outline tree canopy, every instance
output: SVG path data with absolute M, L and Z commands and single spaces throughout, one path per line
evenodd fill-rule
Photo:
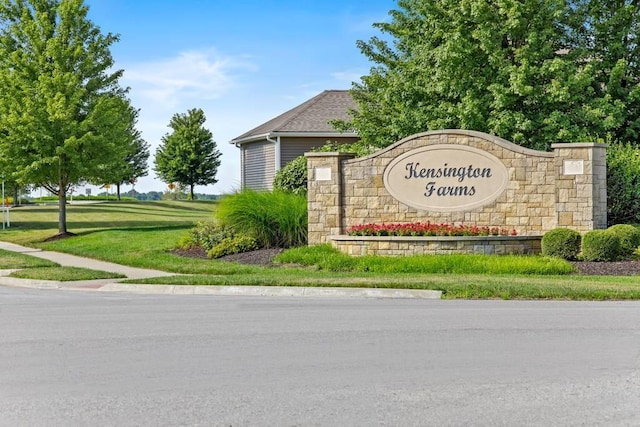
M 352 94 L 358 105 L 349 122 L 335 122 L 336 128 L 357 130 L 364 144 L 383 147 L 409 135 L 428 130 L 451 128 L 471 129 L 494 134 L 530 148 L 545 149 L 553 142 L 575 142 L 612 139 L 636 142 L 640 131 L 640 51 L 638 45 L 640 3 L 636 0 L 574 0 L 398 0 L 398 9 L 390 11 L 390 21 L 374 24 L 384 35 L 358 42 L 358 47 L 374 64 L 369 74 L 353 85 Z
M 189 187 L 191 200 L 195 197 L 194 192 L 194 185 L 200 185 L 215 184 L 217 170 L 221 163 L 220 158 L 221 154 L 217 149 L 217 145 L 211 132 L 203 126 L 206 120 L 203 110 L 199 109 L 191 109 L 185 114 L 176 114 L 171 118 L 169 126 L 173 131 L 162 137 L 162 142 L 156 151 L 155 160 L 155 170 L 159 178 L 165 183 L 178 183 Z
M 87 18 L 88 8 L 81 0 L 0 0 L 0 131 L 0 157 L 10 160 L 9 174 L 19 183 L 41 186 L 59 196 L 59 233 L 66 233 L 66 192 L 75 184 L 94 179 L 104 167 L 118 157 L 123 158 L 127 148 L 121 136 L 122 123 L 127 120 L 128 113 L 123 100 L 125 92 L 118 84 L 122 72 L 113 70 L 114 63 L 109 48 L 119 38 L 109 33 L 105 35 Z

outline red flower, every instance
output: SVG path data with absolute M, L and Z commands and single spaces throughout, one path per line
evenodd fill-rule
M 347 234 L 354 236 L 486 236 L 490 235 L 497 236 L 517 236 L 516 229 L 509 230 L 505 228 L 481 226 L 472 226 L 449 224 L 433 224 L 428 221 L 424 223 L 419 222 L 413 223 L 387 224 L 368 224 L 354 225 L 347 228 Z

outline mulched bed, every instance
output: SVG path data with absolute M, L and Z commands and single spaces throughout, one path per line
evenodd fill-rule
M 65 232 L 63 233 L 59 233 L 55 235 L 45 239 L 44 242 L 49 242 L 61 240 L 72 237 L 76 236 L 76 234 L 74 233 L 69 232 Z
M 581 275 L 602 275 L 623 276 L 640 275 L 640 261 L 634 260 L 632 261 L 604 262 L 572 262 Z
M 172 253 L 176 255 L 189 258 L 193 258 L 208 259 L 206 251 L 201 247 L 195 247 L 188 249 L 174 249 L 170 251 Z
M 272 262 L 274 257 L 283 251 L 283 249 L 277 248 L 273 248 L 269 249 L 263 249 L 249 252 L 230 255 L 219 258 L 220 260 L 232 262 L 239 262 L 237 263 L 267 267 L 277 267 L 278 265 Z
M 273 258 L 284 250 L 280 248 L 271 248 L 269 249 L 264 249 L 248 252 L 225 256 L 217 259 L 220 260 L 230 262 L 235 262 L 243 264 L 270 267 L 277 267 L 278 265 L 273 263 Z M 182 256 L 187 257 L 206 259 L 208 258 L 205 250 L 200 247 L 199 247 L 186 250 L 180 249 L 173 250 L 172 253 Z

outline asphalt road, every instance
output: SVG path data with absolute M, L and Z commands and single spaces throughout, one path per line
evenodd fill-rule
M 326 298 L 278 298 L 138 295 L 0 288 L 0 426 L 307 426 L 397 426 L 596 425 L 611 426 L 640 425 L 640 302 L 620 303 L 397 300 Z

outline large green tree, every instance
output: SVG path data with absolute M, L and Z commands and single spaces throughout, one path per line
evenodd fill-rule
M 117 41 L 117 35 L 105 34 L 87 18 L 88 8 L 81 0 L 0 0 L 0 127 L 7 135 L 0 140 L 0 156 L 11 160 L 13 178 L 20 183 L 41 186 L 59 196 L 59 233 L 67 234 L 66 213 L 66 193 L 75 184 L 90 180 L 98 174 L 101 167 L 116 157 L 124 158 L 125 149 L 122 139 L 114 136 L 123 117 L 122 99 L 123 91 L 117 82 L 123 72 L 113 70 L 114 62 L 110 53 L 110 46 Z
M 194 185 L 200 185 L 215 184 L 217 170 L 221 163 L 220 159 L 221 153 L 217 150 L 217 146 L 210 131 L 203 126 L 206 120 L 204 112 L 200 109 L 191 109 L 185 114 L 175 114 L 170 121 L 169 126 L 173 131 L 163 136 L 161 145 L 157 148 L 155 158 L 155 170 L 159 178 L 166 183 L 177 183 L 190 187 L 190 198 L 194 200 Z
M 351 121 L 335 123 L 338 129 L 356 129 L 365 144 L 383 147 L 411 134 L 433 129 L 454 128 L 472 129 L 495 134 L 530 148 L 544 149 L 554 142 L 571 142 L 615 137 L 630 138 L 637 134 L 640 99 L 638 84 L 638 0 L 603 1 L 587 0 L 398 0 L 398 8 L 390 12 L 391 20 L 374 25 L 385 35 L 358 42 L 359 49 L 376 65 L 351 89 L 358 106 Z
M 612 141 L 640 145 L 640 0 L 581 0 L 575 2 L 574 6 L 577 19 L 575 44 L 576 50 L 580 52 L 583 62 L 588 63 L 594 78 L 592 106 L 597 109 L 611 111 L 612 123 L 616 126 L 609 126 L 607 130 Z

